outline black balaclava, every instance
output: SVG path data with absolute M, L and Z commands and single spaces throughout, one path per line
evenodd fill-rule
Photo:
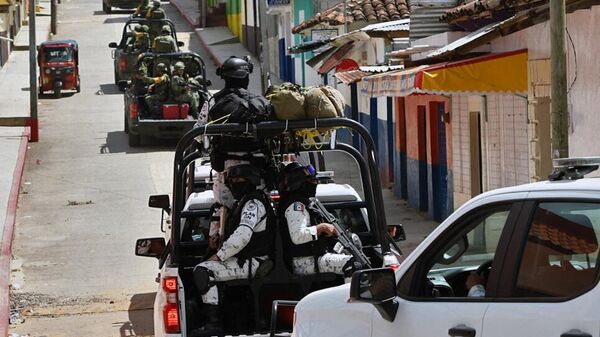
M 230 190 L 234 198 L 239 201 L 244 195 L 256 189 L 256 186 L 255 186 L 247 180 L 243 180 L 245 181 L 237 182 L 231 182 L 227 183 L 227 186 Z
M 308 198 L 315 197 L 316 194 L 317 184 L 309 181 L 306 181 L 298 190 L 301 194 Z
M 225 84 L 225 88 L 228 89 L 234 89 L 238 88 L 247 89 L 249 84 L 249 78 L 247 75 L 247 77 L 240 79 L 241 78 L 224 77 Z

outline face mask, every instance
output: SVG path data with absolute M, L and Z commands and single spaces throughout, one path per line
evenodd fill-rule
M 227 185 L 229 188 L 233 196 L 236 200 L 240 200 L 245 194 L 251 191 L 254 186 L 248 182 L 244 181 L 242 182 L 232 182 Z
M 316 193 L 317 185 L 318 184 L 308 183 L 309 182 L 305 183 L 302 189 L 303 189 L 303 193 L 304 193 L 306 197 L 310 198 L 311 197 L 315 197 Z

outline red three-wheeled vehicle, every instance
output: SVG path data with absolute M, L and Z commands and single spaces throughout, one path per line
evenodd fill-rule
M 62 97 L 62 90 L 75 90 L 80 93 L 80 79 L 78 65 L 78 45 L 76 41 L 72 40 L 56 40 L 54 41 L 48 41 L 41 43 L 38 47 L 38 54 L 37 59 L 40 70 L 39 83 L 39 93 L 42 94 L 47 91 L 53 91 L 56 98 Z

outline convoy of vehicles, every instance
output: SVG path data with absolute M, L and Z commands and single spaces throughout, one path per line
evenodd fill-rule
M 170 26 L 171 31 L 171 35 L 175 40 L 179 48 L 185 45 L 182 41 L 178 41 L 175 26 L 171 20 L 167 19 L 158 19 L 132 18 L 127 21 L 123 27 L 121 39 L 119 43 L 113 42 L 109 43 L 109 48 L 113 48 L 112 57 L 114 61 L 114 80 L 116 85 L 123 89 L 127 81 L 131 80 L 131 76 L 139 56 L 142 52 L 134 47 L 135 39 L 134 27 L 138 25 L 144 25 L 150 28 L 148 32 L 151 42 L 156 37 L 164 25 Z M 150 47 L 150 52 L 152 51 Z
M 352 283 L 312 294 L 300 301 L 295 310 L 294 337 L 331 336 L 357 337 L 418 336 L 564 336 L 597 337 L 600 333 L 600 320 L 589 314 L 598 311 L 598 268 L 600 225 L 600 178 L 583 178 L 583 173 L 598 168 L 599 158 L 557 161 L 559 167 L 548 181 L 494 190 L 475 197 L 451 215 L 409 255 L 397 269 L 384 268 L 360 271 L 353 274 Z M 474 285 L 474 279 L 482 291 L 475 296 L 469 292 Z
M 197 146 L 196 139 L 204 134 L 224 134 L 248 137 L 248 132 L 258 139 L 267 138 L 279 144 L 279 151 L 304 152 L 317 150 L 313 145 L 300 146 L 295 137 L 289 137 L 296 130 L 311 128 L 316 124 L 314 120 L 283 122 L 265 122 L 250 126 L 238 124 L 216 124 L 194 129 L 182 137 L 176 149 L 173 186 L 173 201 L 166 195 L 150 197 L 149 206 L 161 208 L 169 214 L 170 222 L 162 225 L 167 238 L 140 238 L 136 244 L 136 255 L 159 258 L 160 283 L 155 302 L 155 336 L 189 336 L 190 332 L 204 324 L 201 300 L 193 284 L 192 270 L 204 258 L 208 244 L 207 238 L 209 209 L 213 202 L 211 190 L 194 193 L 194 162 L 199 162 L 203 159 L 202 147 Z M 223 282 L 218 285 L 223 295 L 223 321 L 226 335 L 251 334 L 268 331 L 272 325 L 278 330 L 289 330 L 292 322 L 291 312 L 286 311 L 271 316 L 273 300 L 297 300 L 315 290 L 343 284 L 343 278 L 338 275 L 325 273 L 307 276 L 297 276 L 287 269 L 282 256 L 281 240 L 277 234 L 275 250 L 271 257 L 274 266 L 264 277 Z M 387 234 L 379 177 L 374 168 L 374 144 L 367 130 L 358 123 L 345 119 L 332 118 L 317 122 L 323 127 L 348 127 L 357 131 L 364 140 L 369 156 L 364 156 L 351 146 L 333 141 L 329 145 L 321 144 L 318 151 L 340 150 L 346 152 L 358 161 L 365 198 L 363 202 L 350 186 L 335 184 L 320 184 L 317 190 L 320 199 L 326 207 L 340 218 L 340 222 L 359 235 L 365 253 L 374 267 L 399 263 L 392 251 L 399 252 L 395 242 Z M 284 153 L 273 150 L 272 158 L 280 160 Z
M 150 109 L 145 100 L 147 92 L 147 87 L 140 87 L 139 84 L 134 83 L 125 90 L 124 99 L 124 129 L 128 136 L 130 146 L 140 146 L 144 135 L 162 139 L 177 139 L 191 129 L 196 122 L 192 116 L 188 115 L 189 105 L 176 102 L 170 93 L 166 101 L 161 102 L 161 109 L 157 112 Z M 159 54 L 146 53 L 141 56 L 134 66 L 135 71 L 141 68 L 146 69 L 148 77 L 153 77 L 155 73 L 155 68 L 158 63 L 164 63 L 170 70 L 178 62 L 184 62 L 186 72 L 191 78 L 195 78 L 200 87 L 194 86 L 189 89 L 199 93 L 201 100 L 201 104 L 208 99 L 209 93 L 207 87 L 210 83 L 206 78 L 204 61 L 199 55 L 191 52 L 181 52 L 177 53 Z
M 80 93 L 81 86 L 79 72 L 78 43 L 73 40 L 54 40 L 42 42 L 38 47 L 37 61 L 39 68 L 39 95 L 47 91 L 53 91 L 55 97 L 60 98 L 63 90 L 74 90 Z

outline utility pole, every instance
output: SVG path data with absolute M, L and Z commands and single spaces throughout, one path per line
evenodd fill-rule
M 266 12 L 267 8 L 267 0 L 258 0 L 259 19 L 261 39 L 260 48 L 260 54 L 261 76 L 261 88 L 264 95 L 268 87 L 268 77 L 270 65 L 269 64 L 269 50 L 267 24 L 267 16 Z
M 31 130 L 30 141 L 34 142 L 38 142 L 38 104 L 37 106 L 38 99 L 37 76 L 36 51 L 37 51 L 36 44 L 36 23 L 35 0 L 29 0 L 29 68 L 30 87 L 29 85 L 30 99 L 30 117 L 28 123 L 27 123 Z
M 57 3 L 56 5 L 57 0 L 51 0 L 51 33 L 54 35 L 58 34 L 57 33 Z
M 568 140 L 569 118 L 567 94 L 566 42 L 566 21 L 565 0 L 549 0 L 550 8 L 551 53 L 551 114 L 552 136 L 552 158 L 565 158 L 569 156 Z

